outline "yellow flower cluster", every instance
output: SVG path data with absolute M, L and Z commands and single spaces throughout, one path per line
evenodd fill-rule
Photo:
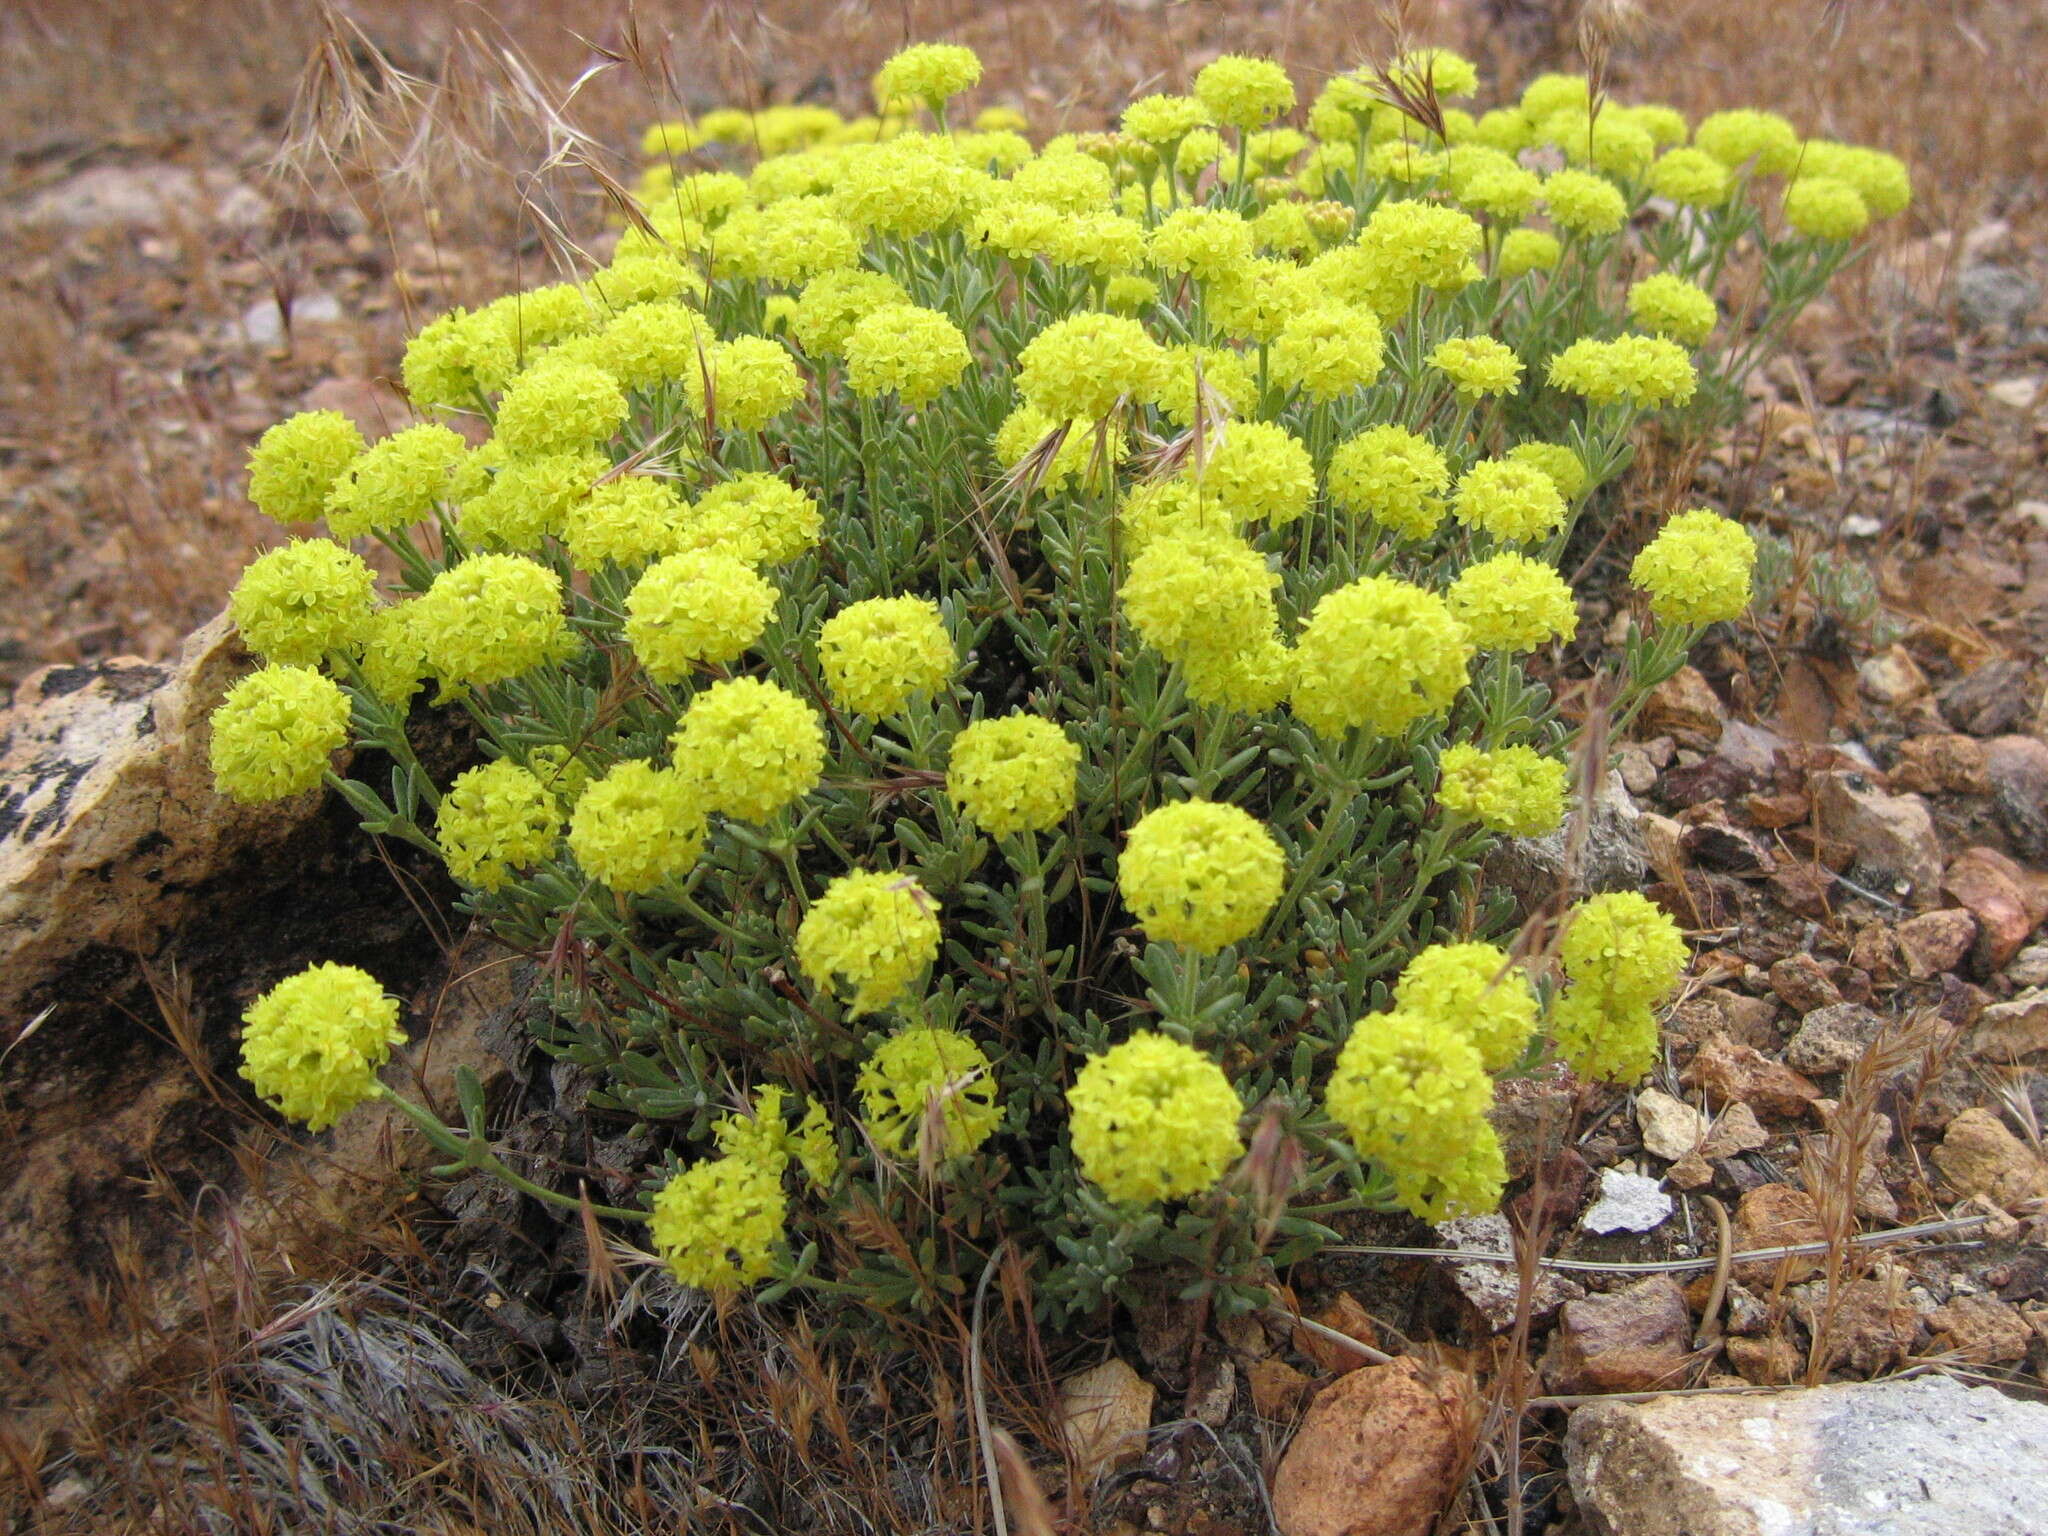
M 856 1082 L 870 1136 L 878 1150 L 931 1162 L 972 1154 L 998 1129 L 1002 1119 L 993 1064 L 973 1040 L 953 1030 L 915 1026 L 891 1036 L 864 1062 Z
M 443 797 L 437 813 L 437 840 L 450 872 L 458 881 L 492 892 L 505 883 L 514 867 L 537 865 L 552 854 L 564 820 L 556 796 L 532 772 L 505 758 L 459 774 Z
M 278 800 L 316 787 L 328 769 L 331 755 L 347 742 L 351 710 L 346 694 L 328 678 L 309 668 L 271 664 L 240 679 L 231 687 L 211 718 L 210 760 L 217 791 L 240 802 L 252 804 Z
M 330 655 L 351 655 L 359 651 L 372 616 L 374 576 L 367 564 L 352 552 L 327 540 L 295 541 L 262 555 L 245 568 L 231 596 L 228 610 L 247 647 L 269 661 L 296 666 L 315 665 Z
M 1242 809 L 1229 804 L 1191 800 L 1162 806 L 1146 814 L 1131 829 L 1117 867 L 1118 890 L 1149 938 L 1179 944 L 1199 954 L 1213 953 L 1252 935 L 1281 897 L 1286 858 L 1271 832 Z
M 244 1013 L 240 1073 L 267 1103 L 316 1131 L 330 1127 L 355 1105 L 380 1092 L 375 1074 L 405 1037 L 398 1025 L 398 1005 L 368 973 L 354 967 L 322 961 L 280 982 L 255 1001 Z
M 700 665 L 732 662 L 760 638 L 779 598 L 775 589 L 741 560 L 715 550 L 693 550 L 663 558 L 648 567 L 626 596 L 624 634 L 650 677 L 665 683 L 679 683 Z
M 1319 600 L 1296 646 L 1295 675 L 1290 701 L 1293 712 L 1321 736 L 1334 737 L 1359 726 L 1396 736 L 1417 720 L 1446 710 L 1466 682 L 1474 648 L 1469 635 L 1442 597 L 1398 578 L 1368 575 Z
M 1379 1163 L 1394 1180 L 1397 1196 L 1412 1213 L 1430 1222 L 1496 1208 L 1505 1179 L 1504 1155 L 1487 1114 L 1494 1094 L 1479 1050 L 1454 1022 L 1400 1008 L 1358 1020 L 1341 1050 L 1324 1098 L 1330 1116 L 1344 1127 L 1359 1152 Z
M 1515 1063 L 1538 1028 L 1538 1003 L 1525 971 L 1501 948 L 1480 941 L 1429 946 L 1416 954 L 1400 974 L 1393 996 L 1396 1010 L 1454 1025 L 1474 1045 L 1485 1071 L 1497 1072 Z
M 849 1011 L 856 1015 L 880 1011 L 906 997 L 919 977 L 937 956 L 940 940 L 937 905 L 913 876 L 858 870 L 834 879 L 805 915 L 796 934 L 795 955 L 803 971 L 820 989 L 849 991 Z
M 914 695 L 935 693 L 947 685 L 960 664 L 937 604 L 926 598 L 898 597 L 866 600 L 852 604 L 825 622 L 817 638 L 819 661 L 834 701 L 847 710 L 877 718 L 900 713 Z
M 567 838 L 568 847 L 583 871 L 620 893 L 644 893 L 687 873 L 702 852 L 707 818 L 700 796 L 684 776 L 639 759 L 619 762 L 583 790 L 571 815 Z
M 1651 610 L 1663 622 L 1675 624 L 1708 624 L 1737 618 L 1749 605 L 1756 554 L 1755 538 L 1742 525 L 1705 509 L 1693 509 L 1674 516 L 1636 558 L 1631 568 L 1631 581 L 1649 594 Z
M 1140 1032 L 1083 1065 L 1067 1095 L 1071 1143 L 1081 1170 L 1113 1200 L 1148 1203 L 1192 1197 L 1210 1189 L 1245 1149 L 1237 1128 L 1244 1109 L 1220 1065 L 1196 1049 L 1159 1033 Z
M 705 1290 L 727 1291 L 765 1279 L 773 1270 L 775 1246 L 787 1223 L 787 1199 L 778 1176 L 751 1159 L 729 1156 L 706 1160 L 674 1175 L 653 1198 L 649 1223 L 651 1243 L 678 1282 Z
M 248 498 L 263 514 L 283 523 L 314 521 L 323 514 L 334 482 L 367 448 L 360 431 L 348 417 L 334 410 L 303 412 L 266 429 L 250 456 Z
M 1555 829 L 1562 821 L 1568 766 L 1527 746 L 1514 745 L 1488 751 L 1463 743 L 1445 747 L 1441 757 L 1437 800 L 1446 809 L 1509 836 L 1539 837 Z
M 1575 909 L 1560 945 L 1559 957 L 1570 985 L 1552 1005 L 1551 1032 L 1565 1059 L 1581 1077 L 1627 1082 L 1640 1076 L 1654 1065 L 1657 1042 L 1654 1008 L 1676 985 L 1688 957 L 1684 940 L 1669 917 L 1645 897 L 1632 891 L 1593 896 Z
M 1479 561 L 1461 571 L 1446 595 L 1451 610 L 1481 649 L 1518 653 L 1533 650 L 1555 638 L 1569 641 L 1577 631 L 1577 606 L 1570 587 L 1552 565 L 1510 551 Z
M 983 829 L 998 836 L 1051 830 L 1065 820 L 1075 805 L 1079 747 L 1055 722 L 1037 716 L 1017 714 L 973 722 L 960 732 L 951 746 L 947 772 L 947 794 L 968 818 Z
M 707 808 L 745 822 L 764 823 L 819 784 L 826 756 L 823 732 L 816 713 L 794 693 L 762 678 L 740 677 L 714 683 L 693 697 L 672 737 L 674 767 Z

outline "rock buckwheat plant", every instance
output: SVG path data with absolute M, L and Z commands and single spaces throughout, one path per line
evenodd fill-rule
M 1051 1320 L 1097 1312 L 1154 1269 L 1228 1310 L 1262 1304 L 1278 1267 L 1316 1250 L 1345 1211 L 1403 1208 L 1430 1219 L 1494 1208 L 1506 1174 L 1488 1114 L 1495 1078 L 1561 1059 L 1587 1078 L 1644 1073 L 1686 950 L 1672 921 L 1636 894 L 1597 895 L 1566 915 L 1554 956 L 1501 948 L 1515 917 L 1479 870 L 1494 839 L 1550 834 L 1568 813 L 1571 733 L 1551 701 L 1580 612 L 1559 565 L 1579 523 L 1606 515 L 1646 418 L 1681 434 L 1711 427 L 1794 314 L 1911 193 L 1903 166 L 1875 150 L 1811 141 L 1768 112 L 1719 112 L 1692 129 L 1670 109 L 1593 100 L 1584 79 L 1550 75 L 1480 116 L 1442 105 L 1479 89 L 1469 63 L 1438 49 L 1330 80 L 1294 127 L 1295 84 L 1270 60 L 1218 58 L 1181 94 L 1133 101 L 1116 130 L 1029 142 L 1014 111 L 964 112 L 981 64 L 967 48 L 922 44 L 881 70 L 876 118 L 787 106 L 656 126 L 634 216 L 602 270 L 433 320 L 409 344 L 402 374 L 420 422 L 370 444 L 332 412 L 283 421 L 253 451 L 250 496 L 280 523 L 327 525 L 250 565 L 232 612 L 261 666 L 228 694 L 212 734 L 220 792 L 254 802 L 332 786 L 368 828 L 443 858 L 473 919 L 544 966 L 542 1049 L 601 1075 L 600 1106 L 651 1126 L 661 1157 L 625 1221 L 690 1285 L 814 1292 L 855 1322 L 949 1304 L 1008 1239 L 1022 1245 Z M 317 1129 L 376 1095 L 398 1012 L 363 973 L 327 964 L 285 981 L 248 1010 L 244 1071 L 267 1101 Z M 1678 513 L 1633 563 L 1640 616 L 1605 685 L 1621 719 L 1708 626 L 1744 612 L 1756 547 L 1740 525 L 1699 508 Z M 462 1081 L 463 1127 L 397 1101 L 452 1162 L 572 1204 L 496 1159 L 473 1078 Z M 409 717 L 459 711 L 476 734 L 476 765 L 436 784 L 408 742 Z M 1724 317 L 1720 279 L 1737 258 L 1763 274 L 1761 310 Z M 336 776 L 332 754 L 352 744 L 389 782 Z M 356 546 L 388 549 L 401 576 L 382 591 Z

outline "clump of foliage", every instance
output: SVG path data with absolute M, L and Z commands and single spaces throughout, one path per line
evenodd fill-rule
M 253 454 L 251 496 L 279 521 L 328 524 L 248 568 L 233 613 L 265 666 L 238 684 L 214 721 L 221 791 L 255 801 L 331 785 L 376 832 L 443 857 L 472 916 L 546 967 L 550 1019 L 537 1045 L 602 1074 L 601 1106 L 658 1127 L 665 1158 L 628 1220 L 689 1284 L 813 1291 L 870 1318 L 958 1298 L 1006 1237 L 1022 1243 L 1049 1317 L 1097 1311 L 1145 1268 L 1169 1266 L 1226 1309 L 1259 1304 L 1275 1268 L 1318 1248 L 1336 1212 L 1402 1207 L 1430 1218 L 1495 1206 L 1505 1171 L 1488 1113 L 1495 1077 L 1562 1058 L 1588 1077 L 1642 1074 L 1685 949 L 1669 919 L 1634 893 L 1594 897 L 1569 914 L 1555 952 L 1508 953 L 1514 914 L 1478 873 L 1493 840 L 1552 833 L 1567 812 L 1570 740 L 1548 687 L 1579 614 L 1558 562 L 1654 412 L 1678 432 L 1705 430 L 1790 317 L 1908 193 L 1903 168 L 1877 152 L 1809 141 L 1770 113 L 1679 114 L 1593 98 L 1583 77 L 1548 76 L 1481 116 L 1446 105 L 1477 90 L 1476 70 L 1442 49 L 1332 79 L 1293 128 L 1294 84 L 1269 60 L 1220 58 L 1182 95 L 1133 101 L 1116 130 L 1032 141 L 1005 108 L 955 124 L 980 65 L 967 49 L 927 44 L 889 61 L 869 119 L 792 106 L 656 126 L 637 204 L 605 268 L 427 324 L 404 359 L 418 423 L 370 445 L 330 412 L 280 423 Z M 376 1093 L 396 1014 L 371 978 L 331 965 L 290 980 L 251 1009 L 246 1075 L 279 1108 L 323 1124 Z M 1617 710 L 1674 671 L 1701 629 L 1746 607 L 1756 546 L 1739 525 L 1701 508 L 1678 513 L 1633 566 L 1646 614 L 1613 664 Z M 465 713 L 485 761 L 436 784 L 407 741 L 419 708 Z M 494 1157 L 473 1080 L 461 1129 L 402 1104 L 450 1159 L 571 1204 Z M 1729 328 L 1714 290 L 1738 256 L 1764 273 L 1762 312 Z M 330 754 L 351 743 L 390 760 L 389 784 L 336 776 Z M 351 541 L 382 543 L 403 573 L 383 594 Z

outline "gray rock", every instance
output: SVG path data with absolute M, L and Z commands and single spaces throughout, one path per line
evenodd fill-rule
M 1572 1490 L 1594 1530 L 1618 1536 L 2027 1536 L 2042 1530 L 2040 1489 L 2048 1486 L 2048 1406 L 2014 1400 L 1989 1387 L 1967 1388 L 1945 1376 L 1924 1377 L 1753 1395 L 1669 1397 L 1647 1403 L 1595 1403 L 1574 1412 L 1565 1443 Z
M 1977 263 L 1964 268 L 1956 282 L 1956 302 L 1959 315 L 1968 323 L 1978 328 L 2003 327 L 2010 329 L 2022 323 L 2040 301 L 2040 288 L 2030 277 L 2013 269 L 1988 263 Z
M 2029 666 L 2023 661 L 2000 657 L 1987 662 L 1941 690 L 1939 700 L 1944 716 L 1960 731 L 1979 737 L 1988 737 L 2012 730 L 2031 710 L 2034 701 L 2028 688 Z
M 2005 974 L 2014 984 L 2023 987 L 2040 987 L 2048 984 L 2048 944 L 2036 944 L 2020 950 L 2006 969 Z
M 185 167 L 166 164 L 93 166 L 35 194 L 17 214 L 19 223 L 52 225 L 81 230 L 115 226 L 219 225 L 242 230 L 259 228 L 270 216 L 270 205 L 263 196 L 225 171 L 210 170 L 197 174 Z
M 2037 862 L 2048 860 L 2048 745 L 2028 735 L 1997 736 L 1986 744 L 1986 768 L 1999 820 L 2012 840 L 2014 853 L 2025 859 Z
M 1519 1283 L 1515 1266 L 1484 1260 L 1452 1265 L 1451 1277 L 1457 1288 L 1497 1333 L 1512 1325 L 1516 1315 Z M 1455 1219 L 1437 1225 L 1436 1234 L 1447 1246 L 1461 1251 L 1490 1254 L 1513 1254 L 1513 1238 L 1506 1218 L 1496 1213 Z M 1583 1286 L 1550 1269 L 1538 1273 L 1531 1301 L 1531 1319 L 1545 1318 L 1563 1303 L 1586 1295 Z
M 1596 796 L 1575 870 L 1568 871 L 1568 838 L 1573 826 L 1569 816 L 1565 826 L 1541 838 L 1502 839 L 1486 857 L 1485 868 L 1489 881 L 1508 886 L 1526 911 L 1542 905 L 1567 888 L 1574 899 L 1598 892 L 1641 888 L 1649 869 L 1638 809 L 1618 773 L 1610 771 L 1603 790 Z
M 1857 866 L 1868 875 L 1886 881 L 1903 881 L 1916 898 L 1931 902 L 1938 894 L 1944 861 L 1941 840 L 1926 802 L 1916 794 L 1892 794 L 1877 788 L 1863 774 L 1852 771 L 1836 771 L 1813 775 L 1815 825 L 1828 836 L 1848 843 L 1853 848 Z
M 1786 1064 L 1803 1073 L 1815 1074 L 1845 1071 L 1859 1060 L 1882 1028 L 1882 1018 L 1868 1007 L 1850 1003 L 1841 1003 L 1813 1010 L 1807 1014 L 1783 1052 Z
M 1647 1232 L 1660 1225 L 1672 1215 L 1674 1208 L 1671 1197 L 1663 1190 L 1659 1179 L 1611 1168 L 1602 1170 L 1600 1198 L 1583 1216 L 1582 1224 L 1586 1231 L 1603 1234 L 1620 1231 Z

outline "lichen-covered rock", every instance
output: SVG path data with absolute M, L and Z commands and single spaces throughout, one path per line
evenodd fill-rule
M 49 1410 L 58 1378 L 82 1372 L 89 1383 L 72 1401 L 144 1363 L 101 1336 L 87 1298 L 102 1294 L 146 1303 L 148 1326 L 174 1336 L 218 1278 L 206 1268 L 221 1222 L 232 1221 L 243 1242 L 260 1248 L 298 1219 L 248 1193 L 238 1149 L 282 1126 L 237 1076 L 239 1015 L 258 992 L 316 959 L 362 965 L 401 998 L 414 996 L 442 958 L 400 881 L 423 882 L 425 902 L 445 905 L 445 876 L 407 850 L 377 850 L 339 799 L 315 793 L 269 806 L 243 807 L 213 794 L 206 719 L 231 681 L 251 663 L 223 618 L 195 633 L 176 662 L 113 661 L 47 669 L 25 680 L 0 724 L 0 1050 L 8 1115 L 0 1130 L 0 1237 L 9 1286 L 0 1310 L 0 1351 L 15 1368 L 0 1386 L 0 1412 L 30 1423 Z M 390 1149 L 413 1150 L 416 1137 L 390 1134 L 385 1112 L 367 1105 L 329 1134 L 267 1160 L 275 1171 L 301 1166 L 344 1213 L 364 1197 L 341 1171 L 390 1169 Z M 494 965 L 441 1002 L 424 1082 L 444 1096 L 457 1062 L 490 1065 L 464 1036 L 483 989 L 507 984 L 510 968 Z M 444 771 L 463 749 L 451 740 L 427 747 Z
M 1598 1403 L 1575 1411 L 1565 1441 L 1572 1492 L 1594 1531 L 1613 1536 L 1859 1536 L 2016 1536 L 2039 1529 L 2039 1489 L 2048 1483 L 2048 1407 L 2007 1398 L 1991 1388 L 1967 1388 L 1944 1376 L 1923 1377 L 1762 1395 L 1667 1397 L 1644 1403 Z

